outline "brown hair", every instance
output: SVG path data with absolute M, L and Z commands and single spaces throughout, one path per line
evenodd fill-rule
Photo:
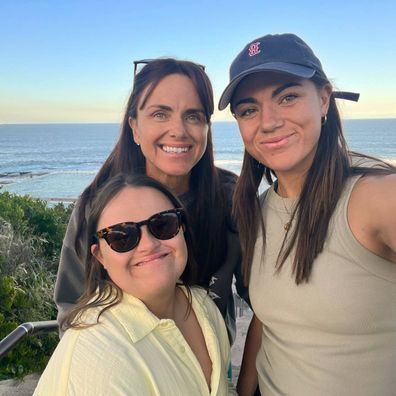
M 290 237 L 290 241 L 286 244 L 287 231 L 280 250 L 277 261 L 277 270 L 280 270 L 294 247 L 295 253 L 293 263 L 293 272 L 296 284 L 309 281 L 314 260 L 323 249 L 327 233 L 329 222 L 348 178 L 355 175 L 390 174 L 396 171 L 395 167 L 375 158 L 348 151 L 347 145 L 343 132 L 340 118 L 335 99 L 331 95 L 327 117 L 327 121 L 323 123 L 316 153 L 303 185 L 297 204 L 292 214 L 292 219 L 296 219 L 296 226 Z M 245 150 L 241 173 L 236 186 L 233 204 L 233 210 L 238 226 L 243 256 L 242 270 L 245 282 L 248 283 L 249 279 L 252 259 L 259 228 L 261 227 L 263 234 L 263 252 L 265 248 L 265 228 L 261 214 L 258 189 L 264 174 L 268 183 L 272 185 L 275 174 L 271 169 L 266 167 L 255 159 Z M 375 160 L 380 164 L 375 168 L 353 166 L 350 161 L 350 154 Z M 318 89 L 329 83 L 326 77 L 317 73 L 311 80 Z
M 82 316 L 88 309 L 96 307 L 104 307 L 98 312 L 97 322 L 103 312 L 121 301 L 123 294 L 122 290 L 111 280 L 107 272 L 99 262 L 92 254 L 90 249 L 92 244 L 98 242 L 93 239 L 101 214 L 111 199 L 125 187 L 148 187 L 157 190 L 166 196 L 171 203 L 176 208 L 181 208 L 182 204 L 168 189 L 159 182 L 145 175 L 131 175 L 119 174 L 106 182 L 96 193 L 92 200 L 87 222 L 86 254 L 85 261 L 85 290 L 75 306 L 66 316 L 61 322 L 61 329 L 64 330 L 75 327 L 85 327 L 90 326 L 83 321 Z M 191 233 L 188 221 L 188 215 L 183 216 L 184 236 L 187 245 L 188 257 L 185 269 L 181 277 L 183 283 L 187 288 L 190 304 L 191 302 L 191 295 L 188 286 L 196 283 L 197 265 L 195 259 L 195 250 Z
M 219 178 L 219 171 L 214 165 L 212 137 L 210 125 L 210 119 L 214 109 L 212 86 L 208 77 L 201 66 L 191 62 L 166 58 L 151 61 L 135 76 L 133 89 L 129 98 L 118 141 L 93 181 L 84 191 L 81 196 L 78 208 L 78 220 L 75 247 L 77 254 L 81 257 L 82 252 L 80 241 L 84 231 L 86 207 L 91 201 L 97 190 L 108 178 L 119 173 L 132 174 L 145 174 L 145 158 L 139 146 L 134 143 L 132 130 L 128 122 L 129 117 L 136 118 L 139 102 L 143 106 L 150 95 L 163 78 L 172 74 L 179 74 L 187 76 L 193 82 L 203 106 L 206 120 L 209 125 L 206 149 L 202 157 L 192 170 L 190 178 L 190 189 L 196 200 L 189 210 L 197 251 L 197 261 L 201 264 L 197 283 L 208 287 L 211 276 L 224 262 L 227 249 L 226 230 L 226 214 L 225 193 L 221 186 Z

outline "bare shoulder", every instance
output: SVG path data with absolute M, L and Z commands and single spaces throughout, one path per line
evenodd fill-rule
M 396 174 L 388 175 L 364 176 L 356 184 L 351 194 L 348 206 L 348 219 L 352 232 L 361 244 L 376 254 L 391 261 L 396 261 Z
M 373 209 L 378 208 L 378 210 L 382 210 L 387 207 L 391 208 L 396 206 L 396 174 L 392 174 L 388 175 L 374 175 L 362 177 L 356 184 L 352 192 L 350 200 L 350 206 L 355 205 L 367 207 L 375 206 Z

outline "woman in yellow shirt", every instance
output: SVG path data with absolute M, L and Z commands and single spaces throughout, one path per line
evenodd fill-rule
M 189 286 L 195 282 L 196 267 L 186 215 L 179 201 L 161 184 L 145 175 L 119 175 L 106 182 L 93 198 L 87 224 L 88 240 L 86 263 L 86 287 L 83 295 L 75 307 L 64 319 L 63 326 L 66 331 L 48 364 L 36 388 L 34 395 L 215 395 L 226 395 L 230 393 L 227 371 L 229 364 L 229 345 L 226 328 L 221 314 L 205 290 Z

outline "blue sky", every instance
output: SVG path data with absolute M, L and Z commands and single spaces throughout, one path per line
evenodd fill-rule
M 343 116 L 350 118 L 396 117 L 396 28 L 396 4 L 393 0 L 377 1 L 333 0 L 328 2 L 310 1 L 222 1 L 208 0 L 189 2 L 185 1 L 67 0 L 62 1 L 26 0 L 0 0 L 0 123 L 89 122 L 120 122 L 132 83 L 132 63 L 135 59 L 171 56 L 204 64 L 213 84 L 216 102 L 228 81 L 228 68 L 233 59 L 247 42 L 268 33 L 292 32 L 301 36 L 314 50 L 320 59 L 329 78 L 338 89 L 360 92 L 362 97 L 358 104 L 341 103 Z M 215 114 L 214 120 L 230 119 L 229 110 Z

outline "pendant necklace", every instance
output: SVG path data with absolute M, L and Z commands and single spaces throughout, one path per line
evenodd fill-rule
M 294 216 L 292 214 L 289 210 L 286 204 L 285 199 L 284 197 L 280 195 L 279 190 L 279 183 L 277 186 L 277 192 L 282 201 L 284 208 L 288 216 L 289 220 L 289 221 L 285 222 L 283 227 L 286 233 L 289 231 L 292 225 L 293 220 Z
M 287 214 L 289 218 L 289 221 L 285 223 L 284 224 L 284 229 L 287 233 L 289 231 L 292 225 L 293 220 L 292 215 L 289 211 L 283 197 L 281 197 L 282 199 L 283 205 Z

